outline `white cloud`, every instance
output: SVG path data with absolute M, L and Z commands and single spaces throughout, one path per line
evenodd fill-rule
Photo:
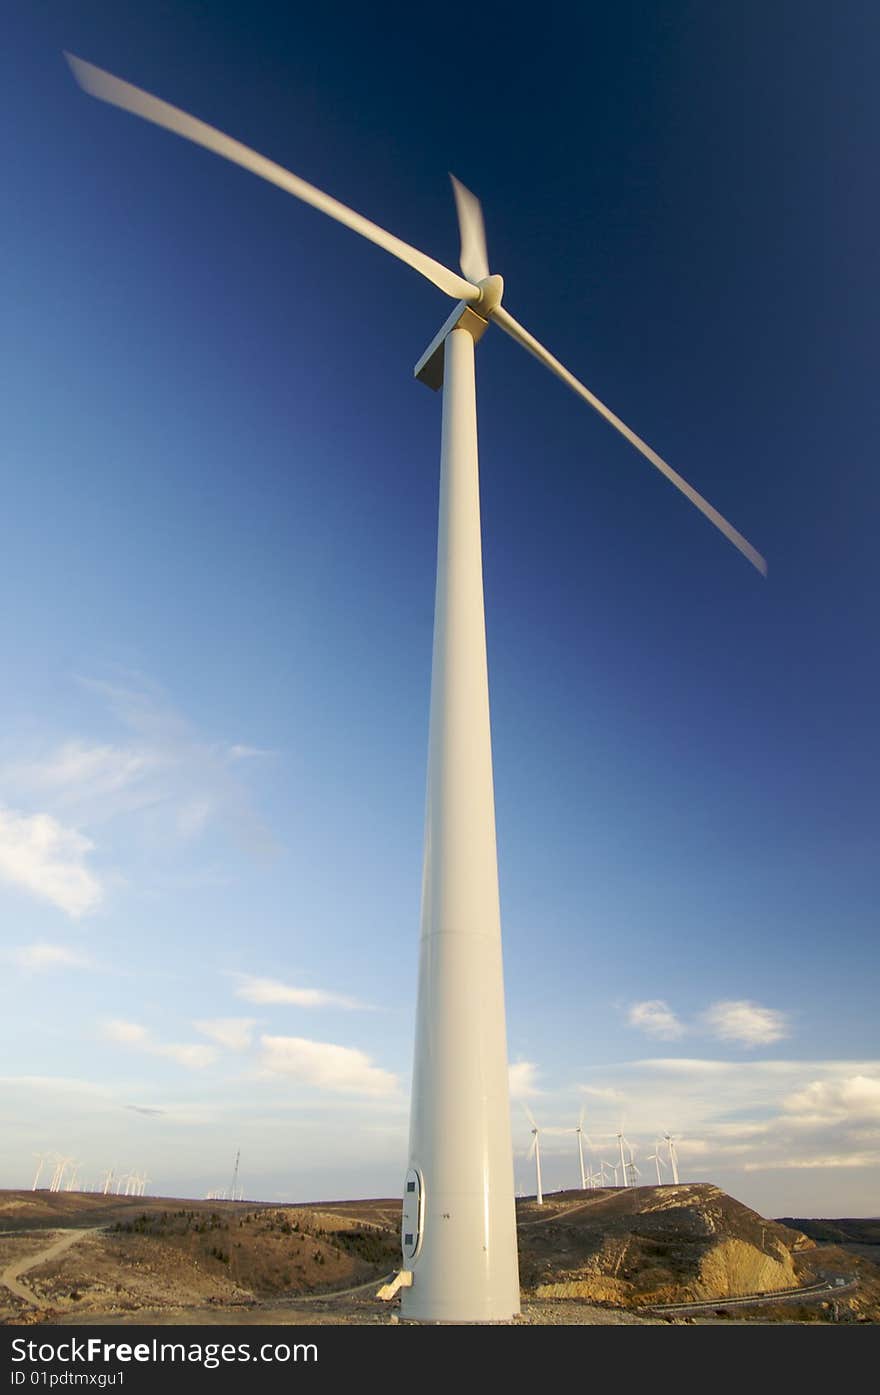
M 112 1019 L 103 1024 L 102 1033 L 107 1039 L 140 1049 L 149 1054 L 170 1059 L 190 1069 L 204 1069 L 216 1059 L 216 1051 L 211 1047 L 200 1044 L 159 1043 L 154 1040 L 149 1030 L 140 1024 L 121 1019 Z
M 228 757 L 232 760 L 254 759 L 268 756 L 273 753 L 266 750 L 244 744 L 233 744 L 228 749 Z
M 273 979 L 238 974 L 239 986 L 235 991 L 238 997 L 257 1004 L 288 1004 L 303 1007 L 339 1007 L 347 1009 L 357 1009 L 364 1006 L 354 999 L 325 990 L 295 987 Z
M 627 1018 L 629 1025 L 644 1031 L 649 1035 L 666 1040 L 676 1039 L 684 1035 L 686 1029 L 664 1000 L 646 1000 L 631 1005 Z
M 654 1151 L 653 1141 L 668 1129 L 675 1137 L 683 1180 L 713 1180 L 738 1195 L 733 1175 L 765 1171 L 775 1176 L 792 1166 L 804 1178 L 811 1167 L 834 1167 L 834 1160 L 846 1159 L 850 1171 L 866 1168 L 880 1138 L 880 1063 L 875 1061 L 765 1059 L 747 1061 L 681 1057 L 645 1059 L 598 1068 L 595 1074 L 621 1087 L 626 1099 L 627 1136 L 638 1143 L 645 1156 Z M 587 1127 L 594 1140 L 618 1125 L 620 1107 L 597 1098 L 590 1110 Z M 560 1098 L 560 1108 L 567 1107 L 567 1093 Z
M 823 1155 L 805 1158 L 799 1157 L 788 1157 L 781 1159 L 770 1159 L 762 1161 L 752 1161 L 744 1164 L 743 1171 L 750 1173 L 771 1170 L 785 1170 L 859 1168 L 875 1167 L 880 1161 L 880 1152 L 852 1152 L 854 1153 Z
M 398 1090 L 398 1077 L 374 1065 L 363 1051 L 334 1044 L 296 1037 L 264 1036 L 260 1038 L 262 1054 L 260 1063 L 263 1073 L 289 1076 L 304 1085 L 337 1092 L 365 1094 L 376 1097 L 393 1095 Z
M 103 1024 L 102 1033 L 107 1039 L 130 1045 L 146 1044 L 149 1039 L 149 1034 L 146 1028 L 139 1024 L 120 1019 L 111 1019 Z
M 157 761 L 154 753 L 108 745 L 88 745 L 81 741 L 71 740 L 64 743 L 50 755 L 29 765 L 14 766 L 10 772 L 14 783 L 25 784 L 28 788 L 54 795 L 61 803 L 78 803 L 85 790 L 94 798 L 105 800 L 139 783 L 155 768 Z
M 880 1118 L 880 1078 L 858 1074 L 836 1080 L 811 1082 L 804 1088 L 789 1095 L 783 1102 L 783 1111 L 790 1119 L 807 1125 L 830 1124 L 853 1121 L 861 1122 Z
M 9 957 L 18 967 L 30 972 L 38 972 L 63 967 L 88 968 L 91 962 L 84 956 L 64 946 L 41 943 L 36 943 L 28 946 L 22 946 L 11 951 Z
M 540 1093 L 536 1078 L 539 1070 L 535 1064 L 527 1061 L 520 1061 L 509 1065 L 509 1090 L 511 1098 L 517 1100 Z
M 136 675 L 125 685 L 81 679 L 81 685 L 98 697 L 130 734 L 125 742 L 67 740 L 48 752 L 4 766 L 1 775 L 6 788 L 16 791 L 22 803 L 37 804 L 85 826 L 101 825 L 121 817 L 137 816 L 157 840 L 167 837 L 169 829 L 179 838 L 190 842 L 215 825 L 226 825 L 252 848 L 266 851 L 272 840 L 251 807 L 240 773 L 259 752 L 255 746 L 206 740 L 169 702 L 162 692 Z
M 237 1051 L 246 1050 L 252 1043 L 252 1030 L 255 1024 L 255 1018 L 223 1018 L 210 1020 L 200 1020 L 193 1023 L 197 1030 L 226 1049 Z
M 216 1052 L 212 1047 L 199 1044 L 154 1044 L 147 1048 L 154 1054 L 169 1058 L 190 1069 L 202 1069 L 213 1063 L 216 1058 Z
M 790 1035 L 786 1016 L 777 1010 L 766 1008 L 747 1000 L 728 1000 L 715 1003 L 703 1015 L 703 1019 L 712 1034 L 722 1040 L 738 1042 L 749 1046 L 766 1045 Z
M 86 857 L 93 850 L 94 844 L 75 829 L 65 827 L 47 812 L 28 815 L 0 807 L 0 879 L 51 903 L 75 919 L 95 908 L 102 899 L 102 886 L 85 864 Z

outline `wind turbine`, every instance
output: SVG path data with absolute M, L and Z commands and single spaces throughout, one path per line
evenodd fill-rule
M 74 77 L 88 93 L 194 142 L 270 182 L 377 245 L 426 278 L 458 303 L 415 366 L 415 376 L 433 390 L 443 389 L 439 516 L 419 971 L 408 1168 L 404 1185 L 402 1317 L 413 1319 L 459 1321 L 507 1320 L 519 1312 L 519 1294 L 482 571 L 474 365 L 474 347 L 492 323 L 535 357 L 602 416 L 703 513 L 763 575 L 765 560 L 714 508 L 522 326 L 502 305 L 503 279 L 490 273 L 480 203 L 460 182 L 453 180 L 460 229 L 462 277 L 295 175 L 204 122 L 81 59 L 67 55 Z
M 624 1145 L 630 1147 L 621 1129 L 617 1134 L 620 1162 L 620 1170 L 623 1186 L 629 1186 L 627 1168 L 628 1165 L 624 1150 Z M 615 1167 L 615 1175 L 617 1175 L 617 1170 Z
M 654 1160 L 656 1169 L 657 1179 L 657 1184 L 662 1186 L 660 1147 L 660 1143 L 655 1143 L 655 1153 L 646 1157 L 648 1161 Z
M 673 1138 L 668 1132 L 664 1134 L 667 1145 L 670 1166 L 674 1184 L 679 1185 L 679 1177 L 677 1155 Z
M 237 1187 L 239 1171 L 240 1155 L 240 1149 L 237 1149 L 231 1185 L 230 1187 L 229 1198 L 232 1202 L 237 1200 Z
M 69 1158 L 58 1158 L 56 1164 L 49 1190 L 55 1192 L 62 1190 L 62 1185 L 64 1174 L 67 1168 L 74 1160 Z
M 577 1137 L 579 1167 L 581 1183 L 581 1191 L 587 1188 L 587 1178 L 585 1173 L 583 1149 L 583 1126 L 585 1110 L 583 1106 L 580 1112 L 578 1125 L 573 1129 L 564 1130 L 567 1133 L 574 1133 Z
M 33 1192 L 37 1190 L 39 1179 L 46 1159 L 52 1155 L 48 1153 L 34 1153 L 33 1156 L 39 1160 L 32 1187 Z
M 530 1111 L 524 1105 L 525 1111 L 532 1126 L 532 1141 L 528 1155 L 529 1160 L 534 1155 L 536 1166 L 536 1205 L 543 1205 L 543 1200 L 540 1155 L 540 1129 Z

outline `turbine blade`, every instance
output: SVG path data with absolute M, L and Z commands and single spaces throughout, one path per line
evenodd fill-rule
M 277 186 L 369 240 L 414 269 L 455 300 L 477 301 L 480 295 L 479 289 L 430 257 L 399 239 L 284 168 L 198 119 L 70 53 L 64 54 L 76 80 L 88 94 L 132 113 L 206 148 Z
M 527 1156 L 529 1160 L 534 1156 L 538 1141 L 538 1134 L 533 1134 L 532 1141 Z
M 460 267 L 469 281 L 479 282 L 489 276 L 488 260 L 483 216 L 480 201 L 454 175 L 450 174 L 456 204 L 461 240 Z
M 618 431 L 684 495 L 747 559 L 763 576 L 767 576 L 767 563 L 763 556 L 711 505 L 649 446 L 572 374 L 501 306 L 494 310 L 491 318 L 494 323 L 559 377 L 576 393 L 586 401 Z
M 522 1107 L 531 1125 L 535 1129 L 537 1129 L 537 1125 L 532 1113 L 526 1104 L 522 1101 Z

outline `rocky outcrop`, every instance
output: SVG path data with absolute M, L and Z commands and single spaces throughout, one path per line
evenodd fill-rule
M 692 1296 L 697 1300 L 776 1292 L 798 1286 L 798 1280 L 790 1251 L 780 1244 L 776 1245 L 772 1256 L 743 1240 L 734 1238 L 720 1238 L 700 1259 L 698 1276 L 691 1286 Z
M 801 1233 L 765 1219 L 711 1184 L 682 1185 L 608 1190 L 591 1194 L 571 1193 L 546 1198 L 544 1208 L 529 1207 L 521 1228 L 521 1271 L 524 1285 L 540 1298 L 574 1298 L 628 1305 L 640 1305 L 709 1300 L 779 1292 L 806 1281 L 802 1260 L 799 1277 L 792 1255 L 811 1243 Z

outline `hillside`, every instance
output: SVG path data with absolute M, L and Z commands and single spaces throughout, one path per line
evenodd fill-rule
M 570 1192 L 546 1198 L 543 1208 L 527 1202 L 520 1214 L 522 1283 L 541 1297 L 580 1297 L 630 1306 L 704 1300 L 787 1290 L 814 1277 L 807 1258 L 815 1243 L 799 1231 L 764 1218 L 709 1183 L 607 1190 L 593 1193 Z
M 375 1300 L 380 1279 L 399 1267 L 399 1199 L 274 1205 L 21 1191 L 0 1193 L 0 1322 L 148 1321 L 152 1323 L 234 1322 L 387 1322 L 393 1311 Z M 805 1295 L 796 1321 L 849 1315 L 875 1321 L 880 1311 L 880 1270 L 837 1245 L 818 1244 L 802 1226 L 767 1220 L 709 1183 L 550 1194 L 541 1207 L 526 1198 L 517 1203 L 524 1321 L 548 1323 L 652 1322 L 652 1306 L 780 1293 L 816 1282 L 839 1287 L 832 1293 Z M 779 1299 L 779 1315 L 790 1321 L 794 1312 Z M 849 1221 L 813 1224 L 846 1228 Z M 769 1320 L 765 1307 L 752 1320 Z

